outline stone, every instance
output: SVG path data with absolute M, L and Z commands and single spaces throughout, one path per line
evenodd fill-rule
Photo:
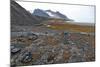
M 34 40 L 38 39 L 38 35 L 37 35 L 33 33 L 29 35 L 28 38 L 30 40 Z
M 21 52 L 21 48 L 15 46 L 11 46 L 11 53 L 14 54 L 19 52 L 20 50 Z
M 21 60 L 22 63 L 27 63 L 31 61 L 32 61 L 32 53 L 30 52 L 26 52 L 23 56 Z

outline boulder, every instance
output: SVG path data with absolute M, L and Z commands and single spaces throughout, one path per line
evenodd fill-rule
M 21 48 L 17 47 L 18 46 L 11 45 L 11 53 L 13 54 L 17 53 L 21 51 Z

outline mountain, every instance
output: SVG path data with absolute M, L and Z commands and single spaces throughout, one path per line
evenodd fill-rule
M 57 11 L 56 14 L 60 17 L 69 21 L 71 20 L 66 16 L 65 15 L 60 13 L 60 12 Z
M 57 13 L 50 10 L 46 10 L 45 12 L 52 18 L 62 18 L 60 17 L 56 14 Z
M 43 17 L 47 17 L 48 19 L 49 15 L 43 10 L 39 9 L 35 9 L 34 13 L 33 14 L 33 15 Z
M 39 18 L 35 16 L 34 16 L 22 7 L 16 2 L 12 0 L 11 1 L 11 6 L 10 4 L 11 12 L 11 25 L 33 25 L 41 23 L 40 20 L 41 22 L 41 18 Z
M 49 10 L 36 9 L 35 9 L 33 13 L 33 15 L 38 16 L 50 18 L 62 19 L 67 21 L 71 21 L 71 19 L 70 19 L 65 15 L 57 11 L 58 12 L 56 12 Z

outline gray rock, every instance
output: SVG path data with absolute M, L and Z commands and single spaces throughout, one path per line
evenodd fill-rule
M 30 33 L 29 35 L 28 33 L 28 37 L 30 40 L 34 40 L 38 39 L 38 35 L 34 34 L 35 33 Z
M 17 47 L 12 45 L 11 48 L 11 53 L 14 54 L 22 50 L 20 49 L 22 48 Z
M 21 60 L 22 63 L 27 63 L 31 61 L 32 61 L 32 56 L 31 52 L 26 52 L 23 56 Z

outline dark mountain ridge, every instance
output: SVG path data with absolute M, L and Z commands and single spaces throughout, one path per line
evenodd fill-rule
M 41 23 L 41 18 L 39 18 L 36 16 L 31 15 L 31 13 L 30 13 L 22 7 L 17 3 L 15 1 L 11 0 L 11 6 L 10 4 L 11 10 L 11 25 L 33 25 Z
M 72 19 L 70 19 L 65 15 L 61 13 L 58 11 L 55 12 L 51 10 L 45 10 L 39 9 L 35 9 L 32 14 L 33 15 L 37 16 L 44 17 L 51 19 L 51 18 L 54 19 L 52 18 L 59 19 L 67 21 L 72 21 Z

